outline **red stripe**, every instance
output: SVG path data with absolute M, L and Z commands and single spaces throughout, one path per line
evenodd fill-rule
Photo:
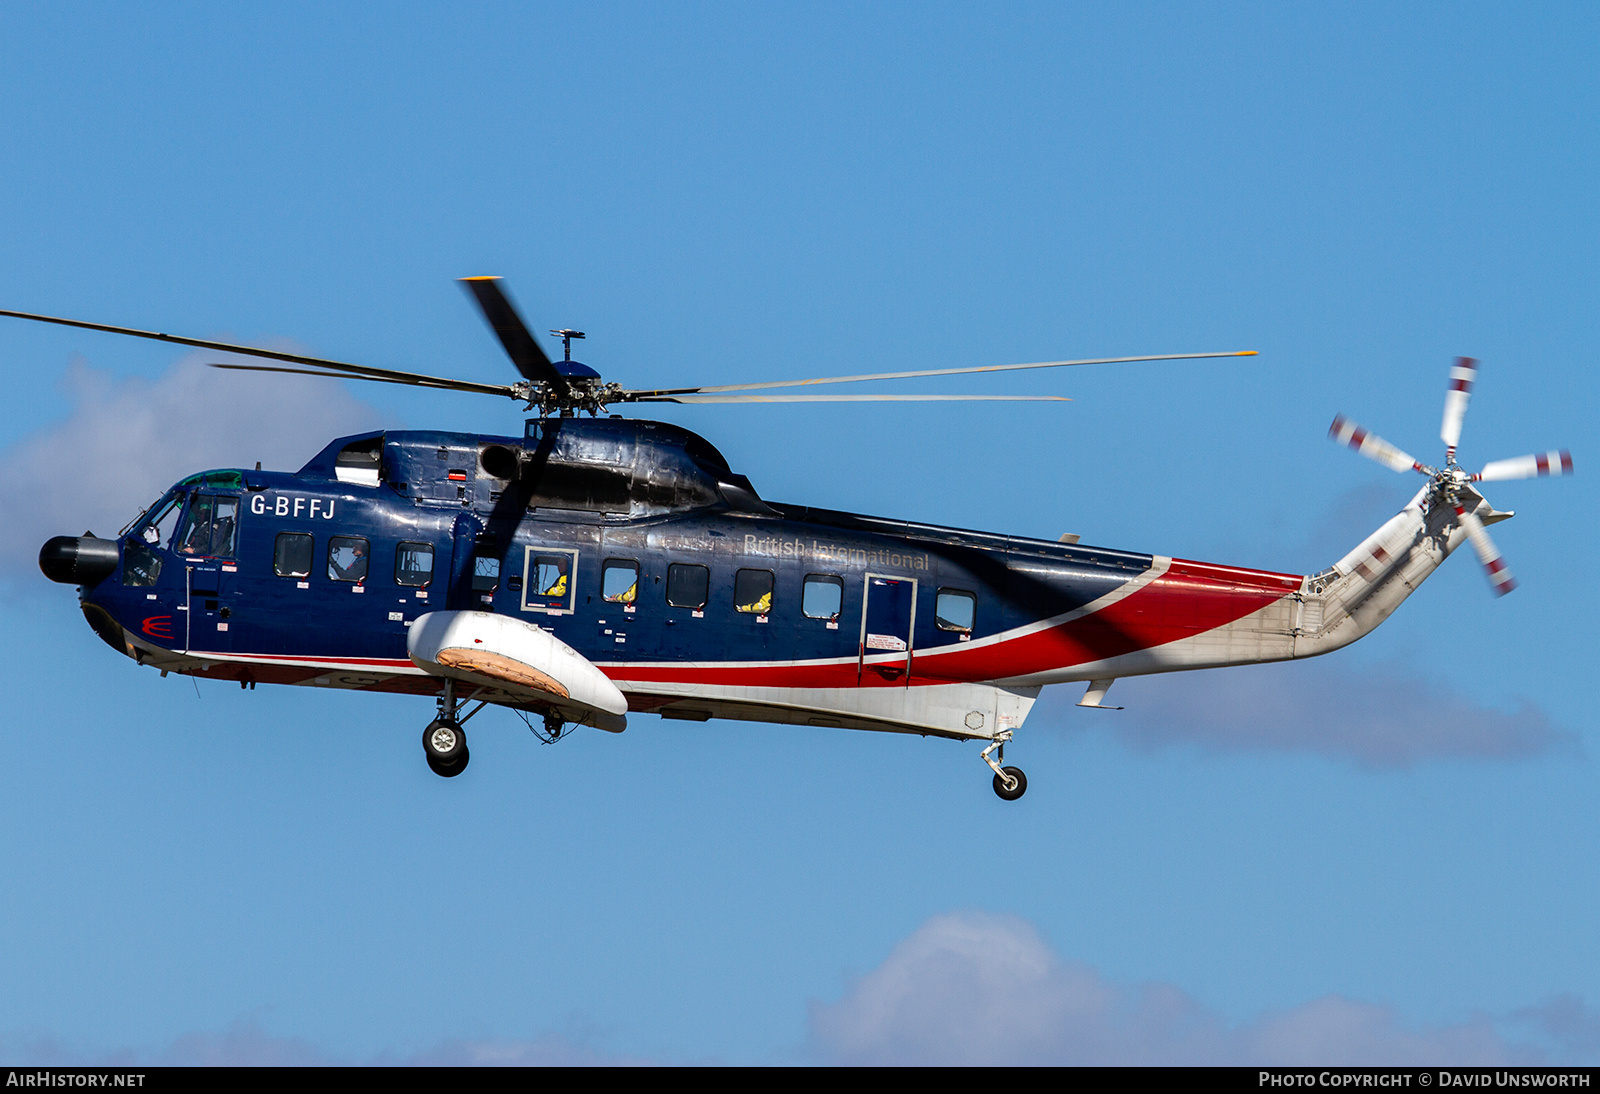
M 1298 590 L 1302 577 L 1175 560 L 1166 574 L 1136 592 L 1092 614 L 1049 628 L 985 646 L 953 646 L 913 654 L 912 686 L 1001 679 L 1079 665 L 1170 643 L 1229 624 Z M 849 688 L 858 686 L 855 662 L 828 665 L 782 664 L 721 668 L 714 666 L 606 666 L 607 675 L 621 681 L 696 683 L 735 686 Z M 904 679 L 890 681 L 870 672 L 861 676 L 859 687 L 906 686 Z
M 1540 453 L 1535 456 L 1536 468 L 1539 475 L 1547 475 L 1550 469 L 1550 465 L 1547 453 Z
M 1564 474 L 1572 473 L 1573 468 L 1573 463 L 1570 452 L 1564 450 L 1560 452 L 1561 467 Z

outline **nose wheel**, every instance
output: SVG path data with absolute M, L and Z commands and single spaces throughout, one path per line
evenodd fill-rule
M 1013 735 L 1011 729 L 1005 729 L 996 734 L 989 746 L 984 749 L 981 755 L 986 764 L 994 771 L 993 788 L 998 797 L 1006 801 L 1014 801 L 1020 799 L 1026 791 L 1027 781 L 1025 774 L 1020 768 L 1013 766 L 1002 767 L 1004 745 Z M 997 756 L 990 755 L 997 752 Z

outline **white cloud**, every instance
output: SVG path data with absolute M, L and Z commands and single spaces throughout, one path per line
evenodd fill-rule
M 1061 959 L 1026 920 L 977 912 L 936 916 L 899 944 L 880 966 L 858 979 L 837 1003 L 812 1003 L 809 1021 L 813 1051 L 826 1062 L 844 1064 L 921 1065 L 1082 1064 L 1299 1065 L 1476 1065 L 1536 1062 L 1535 1050 L 1504 1039 L 1487 1016 L 1448 1026 L 1411 1028 L 1390 1008 L 1333 995 L 1233 1026 L 1171 984 L 1126 986 L 1111 982 L 1090 966 Z
M 1375 768 L 1407 768 L 1424 761 L 1449 758 L 1507 760 L 1578 748 L 1578 736 L 1556 725 L 1535 705 L 1524 700 L 1510 713 L 1475 704 L 1442 683 L 1397 670 L 1353 667 L 1339 661 L 1312 661 L 1135 678 L 1120 682 L 1111 699 L 1128 707 L 1119 712 L 1071 715 L 1073 729 L 1100 728 L 1142 749 L 1186 743 L 1217 751 L 1273 751 L 1318 753 Z
M 109 537 L 177 480 L 197 471 L 225 467 L 297 469 L 336 436 L 377 428 L 382 424 L 376 409 L 350 395 L 340 382 L 288 374 L 223 371 L 205 367 L 217 354 L 187 354 L 158 379 L 118 378 L 75 360 L 62 381 L 73 402 L 68 418 L 11 444 L 0 455 L 0 508 L 7 516 L 0 534 L 0 572 L 13 580 L 39 578 L 36 563 L 39 547 L 52 535 L 78 535 L 88 528 Z

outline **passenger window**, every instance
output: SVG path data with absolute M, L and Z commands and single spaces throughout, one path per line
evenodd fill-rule
M 668 571 L 667 600 L 670 606 L 699 610 L 704 608 L 708 600 L 709 586 L 709 569 L 703 565 L 689 564 L 671 564 Z
M 495 557 L 477 556 L 474 560 L 474 571 L 470 586 L 476 592 L 493 592 L 497 587 L 499 582 L 500 568 L 500 560 Z
M 309 534 L 284 532 L 277 535 L 274 550 L 274 573 L 281 577 L 303 578 L 309 576 L 314 555 L 314 537 Z
M 833 621 L 838 619 L 842 606 L 843 581 L 839 576 L 812 574 L 806 576 L 803 587 L 802 610 L 805 617 Z
M 964 634 L 972 634 L 975 621 L 975 595 L 969 592 L 956 590 L 940 589 L 936 601 L 935 623 L 939 629 Z
M 329 540 L 327 563 L 328 578 L 348 582 L 363 582 L 368 573 L 369 543 L 365 537 L 335 536 Z
M 431 582 L 433 574 L 434 556 L 433 545 L 413 542 L 401 542 L 397 548 L 395 574 L 395 581 L 399 586 L 420 588 L 427 587 Z
M 773 604 L 774 574 L 767 570 L 742 569 L 737 571 L 735 583 L 735 607 L 738 612 L 765 615 L 769 613 Z
M 535 557 L 534 564 L 533 594 L 540 597 L 565 598 L 568 594 L 571 559 L 569 555 L 543 555 Z
M 602 597 L 604 602 L 631 605 L 637 601 L 639 569 L 637 562 L 629 560 L 608 560 L 604 563 L 602 577 Z

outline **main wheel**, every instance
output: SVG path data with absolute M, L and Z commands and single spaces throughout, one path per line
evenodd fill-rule
M 451 778 L 461 773 L 466 767 L 470 758 L 470 752 L 463 746 L 457 760 L 451 764 L 444 764 L 435 760 L 431 754 L 427 758 L 428 765 L 433 772 L 442 777 Z
M 453 766 L 466 749 L 466 740 L 464 732 L 458 723 L 445 719 L 436 719 L 427 726 L 423 735 L 424 748 L 431 763 L 436 761 L 444 766 Z
M 1012 766 L 1007 766 L 1002 769 L 1005 774 L 1015 781 L 1014 786 L 1008 789 L 1006 783 L 1000 775 L 996 775 L 993 780 L 994 791 L 1002 799 L 1008 801 L 1015 801 L 1023 796 L 1027 787 L 1027 781 L 1024 772 L 1019 768 Z

